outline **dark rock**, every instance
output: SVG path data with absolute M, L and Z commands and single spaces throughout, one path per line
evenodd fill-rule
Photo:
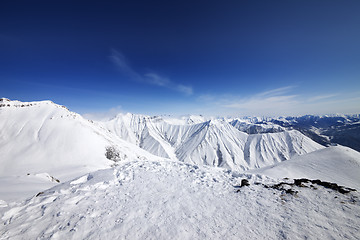
M 337 191 L 343 194 L 348 193 L 352 191 L 356 191 L 355 189 L 349 188 L 342 186 L 337 185 L 339 184 L 323 181 L 322 181 L 318 179 L 314 180 L 311 180 L 304 178 L 300 179 L 294 179 L 294 185 L 301 187 L 306 187 L 302 184 L 311 182 L 312 184 L 316 184 L 332 190 Z M 313 188 L 314 189 L 318 189 L 312 185 L 309 186 Z
M 241 187 L 245 186 L 249 186 L 250 185 L 247 179 L 242 179 L 241 182 Z
M 304 183 L 307 183 L 311 180 L 303 178 L 301 179 L 294 179 L 294 184 L 297 186 L 301 187 L 305 187 L 306 186 L 302 184 Z
M 44 194 L 44 192 L 40 192 L 35 196 L 38 197 L 43 194 Z
M 290 188 L 291 189 L 287 189 L 284 191 L 288 194 L 294 195 L 298 193 L 298 191 L 295 191 Z

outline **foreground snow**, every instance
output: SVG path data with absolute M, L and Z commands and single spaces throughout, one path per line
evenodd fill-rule
M 330 239 L 359 239 L 360 206 L 358 201 L 359 193 L 341 188 L 337 184 L 360 190 L 360 153 L 344 147 L 323 147 L 296 131 L 248 135 L 239 131 L 226 121 L 215 119 L 208 121 L 201 117 L 191 116 L 178 120 L 167 118 L 162 119 L 128 114 L 103 123 L 89 121 L 61 106 L 48 101 L 30 103 L 0 99 L 0 239 L 209 239 Z M 250 182 L 249 186 L 239 187 L 245 178 Z M 295 181 L 291 178 L 321 179 L 316 181 L 302 180 Z M 108 148 L 113 149 L 113 154 L 108 155 Z M 235 172 L 224 168 L 247 172 Z
M 265 188 L 263 184 L 270 186 L 278 181 L 261 175 L 241 174 L 222 169 L 206 167 L 201 168 L 180 162 L 166 161 L 131 161 L 122 163 L 116 168 L 97 171 L 47 190 L 20 204 L 13 203 L 9 208 L 3 209 L 2 222 L 0 229 L 1 239 L 164 239 L 333 239 L 359 239 L 360 204 L 358 200 L 359 192 L 344 194 L 320 186 L 308 187 L 291 187 L 299 193 L 294 195 L 270 188 Z M 237 187 L 245 177 L 249 181 L 251 186 Z

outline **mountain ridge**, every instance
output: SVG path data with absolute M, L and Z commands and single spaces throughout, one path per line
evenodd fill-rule
M 51 180 L 56 179 L 62 182 L 90 171 L 111 167 L 121 161 L 129 159 L 168 159 L 201 166 L 205 165 L 224 168 L 242 172 L 248 170 L 272 165 L 292 158 L 301 155 L 324 148 L 307 137 L 295 130 L 272 133 L 256 134 L 248 134 L 240 131 L 230 124 L 229 119 L 206 119 L 202 117 L 190 116 L 191 120 L 183 118 L 178 121 L 144 115 L 126 114 L 118 114 L 116 118 L 106 122 L 99 122 L 85 119 L 80 115 L 50 101 L 27 102 L 13 101 L 3 98 L 0 102 L 0 126 L 2 130 L 0 134 L 0 153 L 2 157 L 0 161 L 0 178 L 7 182 L 13 182 L 12 188 L 17 191 L 16 183 L 27 184 L 34 181 L 33 187 L 28 184 L 28 193 L 40 190 L 42 185 L 51 186 L 57 183 Z M 12 196 L 4 185 L 5 192 L 0 192 L 1 196 Z
M 262 145 L 259 143 L 247 144 L 247 141 L 261 141 L 261 137 L 254 138 L 232 126 L 228 121 L 221 119 L 214 119 L 199 123 L 185 124 L 177 125 L 169 123 L 160 117 L 152 117 L 127 113 L 126 115 L 121 114 L 109 121 L 105 122 L 97 122 L 110 131 L 114 132 L 122 139 L 129 141 L 154 154 L 165 158 L 176 159 L 189 163 L 201 165 L 210 165 L 223 167 L 236 170 L 246 170 L 252 167 L 261 166 L 289 159 L 297 154 L 302 154 L 322 148 L 319 144 L 315 143 L 310 144 L 311 140 L 304 136 L 295 136 L 302 134 L 292 130 L 290 136 L 287 131 L 275 133 L 267 133 L 266 138 L 273 142 L 272 147 L 281 149 L 277 151 L 269 151 L 269 147 L 265 147 L 262 142 L 264 151 L 259 147 L 255 147 L 250 150 L 244 147 L 248 145 Z M 263 159 L 263 163 L 253 164 L 248 163 L 252 161 L 257 161 L 258 156 Z M 307 148 L 303 151 L 301 147 L 302 141 L 305 141 Z M 300 142 L 290 143 L 298 139 Z M 298 145 L 293 149 L 293 144 Z M 265 154 L 257 154 L 259 151 Z M 247 154 L 243 153 L 247 150 Z
M 132 239 L 239 239 L 245 236 L 254 239 L 317 238 L 356 239 L 359 231 L 357 222 L 360 210 L 359 197 L 359 185 L 360 153 L 345 146 L 323 147 L 296 130 L 285 130 L 280 132 L 249 134 L 239 131 L 226 119 L 211 119 L 198 123 L 184 119 L 177 120 L 165 120 L 160 117 L 137 116 L 131 114 L 121 115 L 107 122 L 99 122 L 88 120 L 53 102 L 23 103 L 4 100 L 0 108 L 0 216 L 3 223 L 0 229 L 1 239 L 45 238 L 50 239 L 82 239 L 117 238 L 122 237 Z M 156 156 L 150 152 L 168 157 Z

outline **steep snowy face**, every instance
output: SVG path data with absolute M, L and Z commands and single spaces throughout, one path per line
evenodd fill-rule
M 117 115 L 115 118 L 107 122 L 100 122 L 99 124 L 122 139 L 123 139 L 139 146 L 149 152 L 158 156 L 167 158 L 176 159 L 176 156 L 174 156 L 173 150 L 169 143 L 165 140 L 165 136 L 161 131 L 163 127 L 159 122 L 166 124 L 161 118 L 138 115 L 128 113 L 124 115 L 122 114 Z
M 103 123 L 105 127 L 114 132 L 123 139 L 133 139 L 132 142 L 137 144 L 142 148 L 153 154 L 174 160 L 178 160 L 201 165 L 206 165 L 229 168 L 237 168 L 239 164 L 238 160 L 243 158 L 243 148 L 246 142 L 247 134 L 238 131 L 225 122 L 216 121 L 216 120 L 204 122 L 197 124 L 185 124 L 177 125 L 171 124 L 160 118 L 154 118 L 136 115 L 127 114 L 125 115 L 120 115 L 116 118 L 108 122 Z M 132 135 L 132 138 L 127 137 Z
M 82 161 L 89 158 L 88 164 L 98 166 L 104 164 L 103 157 L 99 158 L 102 154 L 98 146 L 105 146 L 105 140 L 98 137 L 94 137 L 89 128 L 84 126 L 89 125 L 79 115 L 70 112 L 65 108 L 48 101 L 30 103 L 13 101 L 0 108 L 0 124 L 1 132 L 0 134 L 1 144 L 0 148 L 1 160 L 0 174 L 25 174 L 29 172 L 41 171 L 59 168 L 67 164 L 78 165 L 84 164 Z M 94 149 L 90 152 L 86 149 Z M 97 158 L 99 161 L 92 161 Z
M 287 131 L 276 133 L 259 134 L 249 135 L 246 143 L 245 150 L 245 159 L 248 164 L 247 169 L 261 168 L 267 166 L 271 165 L 275 163 L 290 159 L 295 156 L 304 154 L 315 151 L 324 147 L 317 143 L 313 141 L 299 132 L 295 130 L 290 130 L 292 131 Z
M 3 101 L 0 110 L 0 177 L 15 177 L 14 181 L 20 181 L 21 183 L 34 182 L 36 176 L 48 176 L 49 182 L 54 178 L 63 181 L 85 173 L 91 171 L 108 167 L 115 162 L 106 158 L 105 154 L 107 146 L 115 146 L 117 153 L 115 160 L 137 159 L 154 158 L 154 156 L 136 146 L 121 139 L 107 130 L 89 121 L 84 119 L 79 115 L 68 110 L 64 107 L 53 103 L 49 101 L 35 102 Z M 7 190 L 12 188 L 8 185 Z
M 147 118 L 149 118 L 150 117 L 140 115 L 136 115 L 128 113 L 129 114 L 118 114 L 116 117 L 109 121 L 104 124 L 104 125 L 107 129 L 123 139 L 134 144 L 139 145 L 140 143 L 141 134 L 146 126 Z
M 244 155 L 243 151 L 247 138 L 247 134 L 238 131 L 230 126 L 229 124 L 214 120 L 199 124 L 198 124 L 196 129 L 193 129 L 184 142 L 177 148 L 176 153 L 181 161 L 187 162 L 199 165 L 206 165 L 240 170 L 244 165 L 242 161 Z
M 323 147 L 296 131 L 285 131 L 277 133 L 253 135 L 249 135 L 236 129 L 232 124 L 225 120 L 211 120 L 196 124 L 172 124 L 160 117 L 152 117 L 129 114 L 125 115 L 119 115 L 111 121 L 99 123 L 121 138 L 136 144 L 146 150 L 155 155 L 171 159 L 199 165 L 206 165 L 226 168 L 236 170 L 245 170 L 270 165 L 282 161 L 287 160 L 296 155 L 307 153 Z M 169 122 L 177 122 L 173 120 Z

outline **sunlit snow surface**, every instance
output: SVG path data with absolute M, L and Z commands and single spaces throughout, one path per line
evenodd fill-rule
M 249 135 L 238 130 L 227 121 L 222 119 L 213 119 L 199 123 L 203 118 L 188 117 L 187 120 L 180 119 L 178 122 L 173 119 L 158 117 L 152 117 L 127 113 L 129 114 L 120 114 L 110 121 L 100 122 L 98 124 L 120 138 L 137 145 L 143 149 L 155 155 L 192 164 L 201 165 L 206 165 L 225 168 L 233 170 L 245 170 L 267 166 L 286 160 L 290 159 L 295 156 L 311 152 L 320 149 L 324 147 L 295 130 L 280 132 Z
M 326 181 L 333 182 L 360 190 L 360 153 L 350 148 L 341 146 L 336 146 L 334 147 L 330 147 L 316 151 L 300 156 L 295 157 L 292 159 L 270 166 L 259 169 L 250 170 L 248 172 L 266 175 L 276 178 L 281 178 L 285 177 L 294 178 L 302 178 L 319 179 Z
M 80 115 L 50 101 L 29 102 L 11 101 L 7 99 L 0 99 L 0 194 L 1 206 L 6 205 L 6 202 L 17 201 L 30 196 L 57 183 L 53 178 L 63 182 L 93 171 L 110 167 L 114 162 L 108 160 L 105 156 L 105 148 L 112 145 L 119 151 L 119 161 L 140 159 L 159 160 L 166 158 L 198 165 L 206 165 L 236 170 L 252 169 L 271 165 L 298 155 L 314 151 L 323 147 L 297 131 L 251 135 L 239 131 L 227 122 L 215 119 L 203 122 L 204 118 L 193 116 L 177 121 L 172 119 L 129 114 L 124 115 L 120 114 L 112 120 L 107 122 L 95 122 L 85 119 Z
M 103 123 L 89 121 L 61 106 L 48 101 L 28 103 L 1 99 L 0 112 L 0 239 L 307 239 L 359 239 L 360 212 L 359 201 L 360 179 L 360 153 L 342 146 L 325 148 L 296 131 L 248 135 L 239 131 L 227 122 L 217 119 L 204 122 L 202 117 L 190 117 L 177 120 L 128 114 Z M 292 194 L 268 187 L 281 182 L 292 183 L 294 178 L 318 179 L 357 189 L 345 194 L 320 186 L 290 187 L 298 194 Z M 120 153 L 116 163 L 104 157 L 106 146 L 115 146 Z M 248 179 L 251 185 L 239 188 L 243 179 Z
M 105 147 L 115 145 L 119 151 L 121 160 L 132 159 L 161 159 L 140 148 L 117 137 L 105 129 L 85 119 L 78 114 L 70 111 L 63 106 L 58 105 L 50 101 L 30 102 L 8 101 L 0 99 L 0 200 L 8 202 L 26 198 L 58 183 L 54 179 L 64 182 L 89 172 L 110 167 L 114 162 L 108 160 L 105 156 Z
M 260 175 L 240 174 L 222 169 L 206 167 L 202 168 L 178 162 L 166 161 L 132 161 L 122 163 L 114 169 L 100 170 L 52 188 L 20 204 L 13 204 L 3 215 L 0 229 L 1 239 L 288 239 L 345 239 L 357 239 L 359 235 L 360 206 L 357 192 L 342 194 L 317 185 L 317 189 L 294 187 L 299 193 L 293 196 L 274 189 L 265 188 L 260 184 L 255 186 L 255 182 L 272 185 L 278 181 Z M 249 180 L 250 186 L 234 189 L 245 178 Z

